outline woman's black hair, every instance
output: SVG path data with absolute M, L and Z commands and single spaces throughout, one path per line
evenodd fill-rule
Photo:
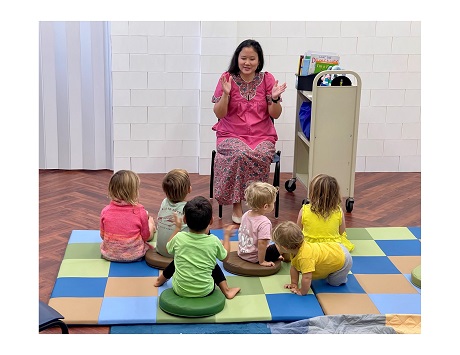
M 256 52 L 258 56 L 259 64 L 256 70 L 256 73 L 260 72 L 263 69 L 264 63 L 263 51 L 261 45 L 255 40 L 251 39 L 247 39 L 240 43 L 236 49 L 231 60 L 228 70 L 229 73 L 236 75 L 240 72 L 238 64 L 238 59 L 239 55 L 243 48 L 248 47 L 253 47 Z

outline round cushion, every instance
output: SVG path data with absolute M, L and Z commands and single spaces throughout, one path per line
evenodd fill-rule
M 416 286 L 419 288 L 421 288 L 421 265 L 419 265 L 412 270 L 411 275 L 411 282 Z
M 168 264 L 173 261 L 173 258 L 171 258 L 165 257 L 160 254 L 154 249 L 150 249 L 146 252 L 145 256 L 145 260 L 148 265 L 155 268 L 161 269 L 165 269 Z
M 159 306 L 161 310 L 172 315 L 182 317 L 205 317 L 214 315 L 220 312 L 224 308 L 226 299 L 224 295 L 220 290 L 216 289 L 210 295 L 203 297 L 189 298 L 191 297 L 181 297 L 174 292 L 172 288 L 168 288 L 161 293 L 159 299 Z
M 275 274 L 281 269 L 281 261 L 279 260 L 275 262 L 275 266 L 271 267 L 262 266 L 257 263 L 252 263 L 244 260 L 238 256 L 237 251 L 233 251 L 229 253 L 229 257 L 223 264 L 224 269 L 229 272 L 237 275 L 246 276 L 267 276 Z

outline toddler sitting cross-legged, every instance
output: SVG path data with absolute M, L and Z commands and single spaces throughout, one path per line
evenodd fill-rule
M 183 221 L 175 212 L 175 229 L 166 246 L 167 251 L 175 258 L 163 271 L 153 286 L 159 287 L 174 275 L 172 282 L 173 289 L 176 294 L 183 297 L 203 297 L 213 293 L 216 283 L 227 299 L 233 299 L 241 288 L 230 288 L 220 267 L 216 262 L 216 258 L 222 261 L 227 261 L 230 250 L 230 238 L 235 228 L 231 224 L 224 229 L 224 241 L 220 241 L 216 235 L 209 234 L 209 229 L 213 222 L 212 205 L 206 197 L 198 196 L 185 203 Z M 189 231 L 180 231 L 184 222 L 188 225 Z

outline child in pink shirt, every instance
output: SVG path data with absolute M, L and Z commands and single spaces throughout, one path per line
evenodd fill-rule
M 108 188 L 108 192 L 111 202 L 101 211 L 100 220 L 100 234 L 102 241 L 100 246 L 101 254 L 103 258 L 110 261 L 127 262 L 137 261 L 142 259 L 149 248 L 153 247 L 147 242 L 152 239 L 156 228 L 153 217 L 149 216 L 143 205 L 138 202 L 140 181 L 139 177 L 135 172 L 128 170 L 121 170 L 112 175 Z
M 245 200 L 250 209 L 243 214 L 238 233 L 238 256 L 244 260 L 264 266 L 271 267 L 275 265 L 275 261 L 283 259 L 276 247 L 275 244 L 270 245 L 272 224 L 269 218 L 264 215 L 273 211 L 278 189 L 271 184 L 258 181 L 260 182 L 252 182 L 245 190 Z

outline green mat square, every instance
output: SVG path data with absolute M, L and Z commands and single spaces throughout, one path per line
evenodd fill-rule
M 373 238 L 365 228 L 346 228 L 347 238 L 347 239 L 352 240 L 372 240 Z
M 290 275 L 290 269 L 291 263 L 289 262 L 282 262 L 281 265 L 281 267 L 278 273 L 274 274 L 277 275 Z M 271 275 L 269 276 L 273 276 L 275 275 Z
M 385 256 L 385 254 L 382 250 L 374 240 L 353 240 L 354 245 L 355 243 L 355 248 L 350 254 L 353 256 Z
M 271 313 L 266 298 L 264 294 L 254 295 L 248 295 L 238 294 L 236 297 L 230 300 L 226 299 L 226 305 L 222 311 L 215 315 L 216 322 L 221 323 L 225 323 L 246 321 L 250 318 L 252 322 L 265 321 L 271 321 Z
M 100 243 L 74 243 L 68 245 L 66 251 L 64 255 L 64 259 L 101 259 Z
M 367 230 L 374 240 L 404 240 L 417 239 L 410 231 L 407 227 L 373 227 L 369 228 L 364 228 Z
M 110 266 L 110 262 L 101 258 L 97 260 L 93 259 L 84 259 L 83 263 L 81 259 L 64 259 L 60 267 L 59 272 L 57 277 L 108 277 Z
M 265 294 L 271 294 L 292 293 L 289 289 L 284 288 L 284 285 L 290 283 L 290 275 L 281 275 L 277 274 L 269 277 L 263 278 L 260 279 Z M 308 293 L 313 294 L 311 287 Z M 299 284 L 300 282 L 301 276 L 299 276 Z
M 237 287 L 242 288 L 238 294 L 239 295 L 251 295 L 262 294 L 264 293 L 262 285 L 260 281 L 261 277 L 236 276 L 226 276 L 227 282 L 229 287 Z

